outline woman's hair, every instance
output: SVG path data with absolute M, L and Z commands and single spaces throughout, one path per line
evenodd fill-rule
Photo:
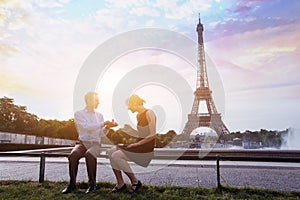
M 146 101 L 142 99 L 138 96 L 139 95 L 134 94 L 132 95 L 127 99 L 126 103 L 127 105 L 131 104 L 132 106 L 132 104 L 137 105 L 144 105 L 142 104 Z

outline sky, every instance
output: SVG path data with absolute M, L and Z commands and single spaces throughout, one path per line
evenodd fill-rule
M 230 131 L 261 130 L 259 129 L 282 130 L 290 127 L 299 128 L 300 110 L 300 12 L 300 1 L 296 0 L 159 0 L 128 0 L 124 1 L 110 0 L 99 1 L 93 0 L 30 0 L 25 1 L 9 0 L 0 0 L 0 98 L 6 96 L 14 99 L 16 104 L 27 106 L 28 112 L 35 114 L 40 118 L 66 120 L 74 117 L 74 92 L 84 64 L 98 47 L 108 41 L 115 41 L 121 34 L 131 31 L 154 28 L 170 31 L 183 35 L 193 41 L 197 41 L 196 29 L 199 13 L 204 27 L 204 44 L 207 58 L 212 64 L 206 66 L 216 70 L 209 78 L 217 109 L 222 115 L 222 119 Z M 126 110 L 125 104 L 113 104 L 114 97 L 125 103 L 123 96 L 116 96 L 114 91 L 118 89 L 119 85 L 133 87 L 127 90 L 131 93 L 137 93 L 146 100 L 146 106 L 155 110 L 158 116 L 158 131 L 175 130 L 180 133 L 186 121 L 186 116 L 191 111 L 197 73 L 191 64 L 178 55 L 158 49 L 136 49 L 135 51 L 123 52 L 122 56 L 113 59 L 103 72 L 97 79 L 97 91 L 100 97 L 99 110 L 107 120 L 117 117 L 119 111 Z M 189 86 L 186 97 L 191 100 L 182 102 L 175 90 L 185 84 Z M 148 78 L 157 79 L 157 82 L 140 83 L 133 76 L 134 72 L 146 80 Z M 114 46 L 116 51 L 133 42 L 129 40 Z M 126 122 L 125 118 L 119 118 L 120 125 Z M 134 116 L 128 113 L 133 124 Z M 154 73 L 153 69 L 158 69 L 159 73 Z M 131 38 L 135 41 L 143 38 Z M 165 85 L 164 79 L 171 85 Z M 85 82 L 90 82 L 87 76 Z M 188 107 L 187 113 L 183 107 Z

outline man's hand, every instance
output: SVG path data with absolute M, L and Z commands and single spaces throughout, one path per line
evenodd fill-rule
M 105 128 L 107 128 L 108 129 L 112 127 L 118 126 L 118 124 L 116 122 L 112 121 L 106 121 L 104 122 Z

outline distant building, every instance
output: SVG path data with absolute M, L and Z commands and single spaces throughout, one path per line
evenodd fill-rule
M 243 143 L 241 138 L 235 137 L 237 138 L 233 138 L 232 143 L 233 145 L 238 146 L 242 146 L 242 142 Z
M 246 149 L 256 149 L 264 147 L 262 146 L 262 142 L 250 141 L 243 141 L 242 144 L 243 148 Z
M 17 133 L 0 132 L 0 143 L 7 143 L 26 144 L 40 144 L 59 145 L 74 145 L 75 141 L 71 140 L 56 138 L 44 137 L 32 135 L 19 134 Z

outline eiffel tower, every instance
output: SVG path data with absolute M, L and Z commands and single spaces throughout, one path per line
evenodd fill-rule
M 200 13 L 199 16 L 199 23 L 197 24 L 198 40 L 198 62 L 197 73 L 196 90 L 193 95 L 195 96 L 191 114 L 188 114 L 188 119 L 182 132 L 187 138 L 191 133 L 195 129 L 199 127 L 209 127 L 216 131 L 219 137 L 220 136 L 231 133 L 229 131 L 223 122 L 221 118 L 221 114 L 217 112 L 217 110 L 212 97 L 212 92 L 209 87 L 205 57 L 205 54 L 203 40 L 203 31 L 204 29 L 200 19 Z M 198 113 L 200 112 L 199 107 L 200 102 L 204 102 L 205 100 L 206 104 L 207 112 L 203 113 Z

